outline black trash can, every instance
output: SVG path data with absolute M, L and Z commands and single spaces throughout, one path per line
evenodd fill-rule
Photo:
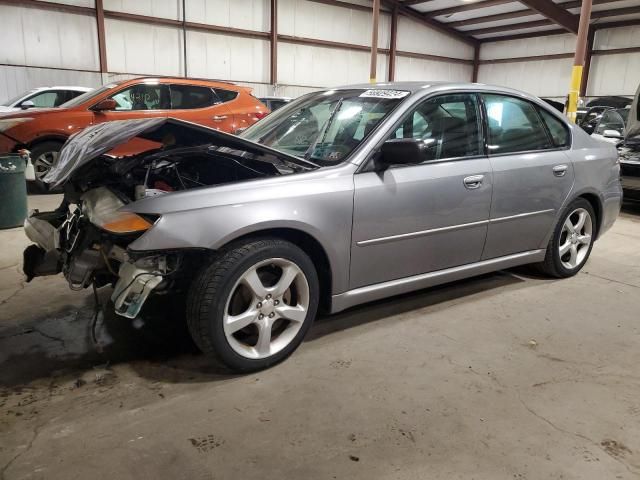
M 24 158 L 16 154 L 7 154 L 5 155 L 0 155 L 0 229 L 12 228 L 22 226 L 27 215 L 27 195 L 25 173 L 25 162 Z

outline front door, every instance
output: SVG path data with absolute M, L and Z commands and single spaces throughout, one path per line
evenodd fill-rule
M 479 125 L 479 104 L 475 94 L 449 94 L 430 98 L 421 103 L 402 120 L 390 138 L 414 138 L 422 140 L 427 147 L 424 161 L 418 164 L 393 166 L 381 172 L 367 171 L 354 175 L 355 183 L 350 288 L 355 288 L 479 261 L 485 241 L 491 201 L 492 175 L 489 160 L 484 156 Z
M 564 150 L 571 144 L 567 127 L 553 115 L 540 107 L 524 99 L 494 94 L 482 94 L 488 125 L 488 147 L 493 173 L 493 198 L 489 228 L 483 259 L 488 259 L 541 248 L 546 236 L 552 229 L 559 210 L 570 192 L 574 179 L 573 166 Z

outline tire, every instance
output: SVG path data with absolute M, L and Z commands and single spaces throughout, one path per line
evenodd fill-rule
M 547 275 L 557 278 L 565 278 L 570 277 L 578 273 L 588 260 L 597 234 L 597 218 L 591 204 L 583 198 L 578 198 L 565 208 L 548 244 L 544 261 L 537 265 L 538 269 Z M 580 224 L 576 222 L 584 212 L 585 218 L 580 229 L 576 231 L 574 237 L 566 225 L 569 221 L 573 227 Z M 572 245 L 576 246 L 576 258 L 573 262 Z M 562 254 L 560 248 L 569 245 L 569 249 Z M 584 243 L 586 238 L 588 234 L 588 244 Z
M 34 145 L 30 152 L 36 178 L 34 182 L 39 191 L 45 193 L 49 191 L 49 186 L 41 180 L 48 172 L 51 166 L 57 161 L 57 157 L 63 145 L 63 142 L 55 141 L 46 141 Z M 47 165 L 48 161 L 51 165 Z
M 317 273 L 312 261 L 300 248 L 284 240 L 273 238 L 263 238 L 232 245 L 219 253 L 195 278 L 188 292 L 186 317 L 189 330 L 195 343 L 202 351 L 235 372 L 250 372 L 265 369 L 285 359 L 299 346 L 315 318 L 319 300 L 319 285 Z M 282 292 L 290 277 L 288 290 Z

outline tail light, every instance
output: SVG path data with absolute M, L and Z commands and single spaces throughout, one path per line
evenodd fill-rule
M 259 120 L 260 120 L 265 117 L 270 113 L 268 112 L 256 112 L 255 115 L 256 119 Z

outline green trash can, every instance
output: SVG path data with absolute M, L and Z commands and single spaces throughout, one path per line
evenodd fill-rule
M 17 154 L 9 154 L 5 155 L 0 155 L 0 229 L 12 228 L 22 226 L 27 214 L 27 195 L 25 173 L 25 159 Z

